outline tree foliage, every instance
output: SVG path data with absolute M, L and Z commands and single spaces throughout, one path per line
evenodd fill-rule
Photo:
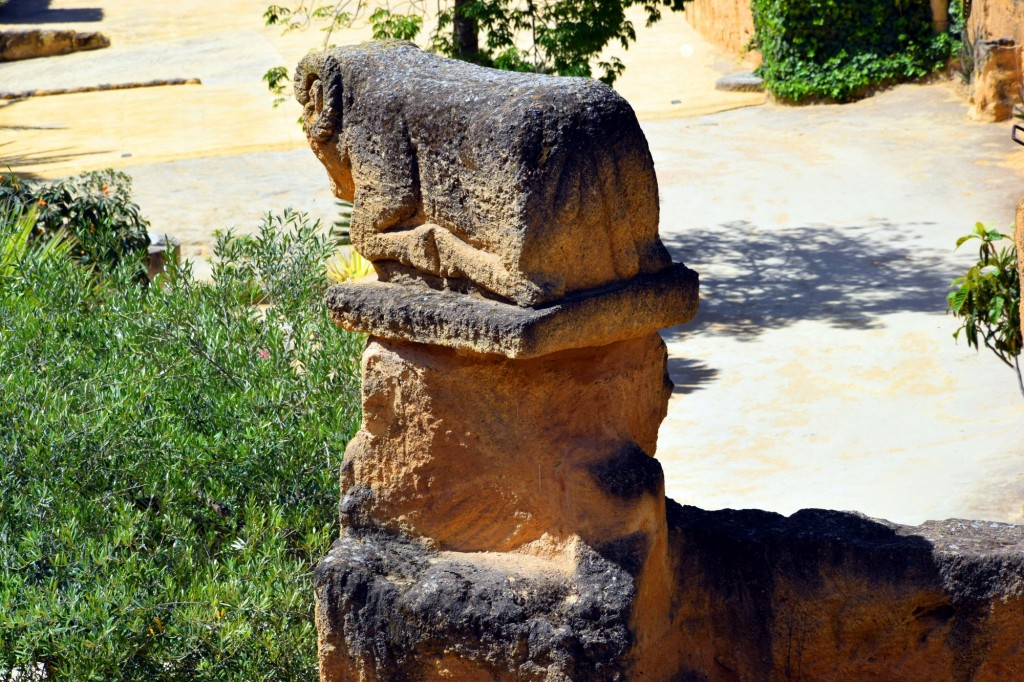
M 685 0 L 440 0 L 436 3 L 425 0 L 404 0 L 394 3 L 379 3 L 372 0 L 300 0 L 294 5 L 271 5 L 264 14 L 266 24 L 281 26 L 287 31 L 320 27 L 325 33 L 323 47 L 329 47 L 335 31 L 364 22 L 371 26 L 375 38 L 395 38 L 413 40 L 421 37 L 424 18 L 431 16 L 435 22 L 426 40 L 426 46 L 434 52 L 501 69 L 562 75 L 592 77 L 596 61 L 597 77 L 610 86 L 624 70 L 623 62 L 614 55 L 598 61 L 599 56 L 610 43 L 626 49 L 636 40 L 636 29 L 625 13 L 629 7 L 643 6 L 649 26 L 661 19 L 663 8 L 682 12 Z M 287 69 L 277 66 L 264 76 L 271 90 L 280 95 L 287 85 Z

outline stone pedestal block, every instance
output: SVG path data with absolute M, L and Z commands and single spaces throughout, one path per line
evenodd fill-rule
M 371 338 L 363 358 L 363 426 L 347 448 L 341 474 L 343 527 L 378 528 L 431 539 L 439 549 L 461 551 L 532 551 L 543 553 L 578 537 L 591 546 L 655 532 L 664 515 L 661 469 L 653 458 L 659 425 L 666 413 L 671 386 L 666 374 L 666 348 L 656 333 L 606 346 L 563 351 L 523 361 L 425 345 Z

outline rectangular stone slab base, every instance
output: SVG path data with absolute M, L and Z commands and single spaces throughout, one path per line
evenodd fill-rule
M 416 541 L 381 533 L 345 531 L 316 571 L 316 607 L 321 677 L 326 682 L 477 680 L 627 680 L 628 657 L 633 641 L 629 621 L 635 590 L 631 574 L 583 545 L 575 548 L 569 561 L 509 553 L 471 553 L 437 552 Z
M 788 517 L 755 510 L 706 511 L 667 502 L 668 558 L 676 579 L 662 600 L 671 607 L 671 628 L 658 643 L 637 656 L 636 570 L 622 553 L 597 552 L 581 544 L 551 560 L 511 553 L 438 552 L 419 542 L 377 532 L 346 530 L 316 571 L 316 594 L 322 680 L 328 681 L 481 680 L 664 680 L 693 682 L 882 680 L 893 681 L 1005 682 L 1024 679 L 1024 526 L 954 519 L 910 528 L 845 512 L 805 510 Z

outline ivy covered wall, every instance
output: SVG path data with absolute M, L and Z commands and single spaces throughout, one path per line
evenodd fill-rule
M 819 99 L 843 102 L 863 96 L 875 88 L 896 82 L 918 79 L 944 67 L 950 57 L 958 48 L 959 27 L 955 16 L 949 33 L 934 34 L 929 0 L 751 0 L 756 46 L 761 51 L 763 62 L 758 70 L 768 90 L 781 99 L 794 101 Z

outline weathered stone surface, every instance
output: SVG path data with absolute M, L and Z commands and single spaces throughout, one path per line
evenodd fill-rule
M 974 47 L 974 72 L 971 84 L 971 116 L 977 120 L 996 121 L 1003 121 L 1011 118 L 1014 103 L 1019 101 L 1018 90 L 1020 83 L 1020 46 L 1011 38 L 1001 38 L 992 40 L 978 40 Z
M 569 562 L 514 554 L 438 552 L 404 538 L 346 530 L 316 571 L 316 585 L 321 679 L 327 682 L 407 680 L 496 681 L 630 680 L 628 653 L 632 645 L 631 610 L 636 593 L 633 574 L 582 544 L 573 548 Z
M 674 640 L 669 648 L 679 658 L 678 679 L 712 682 L 740 680 L 801 680 L 974 681 L 1021 679 L 1024 671 L 1024 527 L 986 522 L 953 520 L 906 527 L 845 512 L 805 510 L 788 517 L 754 510 L 709 512 L 668 502 L 669 541 L 676 572 Z
M 591 80 L 502 73 L 426 55 L 410 44 L 387 41 L 311 55 L 299 67 L 295 83 L 311 145 L 328 170 L 336 195 L 355 200 L 351 233 L 354 246 L 372 260 L 380 281 L 350 283 L 331 289 L 328 306 L 339 325 L 372 334 L 363 358 L 363 424 L 346 451 L 341 473 L 343 535 L 318 573 L 317 602 L 323 680 L 665 679 L 675 659 L 661 657 L 659 647 L 670 639 L 672 583 L 662 469 L 653 456 L 671 388 L 659 329 L 687 321 L 697 312 L 697 274 L 671 262 L 657 234 L 658 198 L 651 157 L 633 112 L 617 94 Z
M 543 308 L 525 308 L 498 301 L 420 286 L 409 286 L 363 279 L 333 287 L 327 294 L 328 306 L 336 323 L 349 330 L 400 341 L 413 341 L 484 353 L 500 354 L 510 358 L 529 358 L 574 348 L 605 345 L 687 322 L 696 314 L 698 306 L 698 275 L 680 263 L 658 273 L 639 277 L 597 290 L 569 296 Z
M 433 279 L 458 289 L 479 289 L 525 306 L 549 303 L 569 293 L 660 271 L 671 261 L 658 236 L 658 193 L 652 158 L 632 108 L 609 87 L 589 79 L 502 72 L 431 55 L 408 43 L 387 40 L 307 55 L 296 70 L 295 93 L 304 110 L 305 127 L 311 146 L 328 171 L 336 196 L 355 201 L 350 233 L 354 247 L 373 262 L 381 279 Z
M 1019 44 L 1024 43 L 1024 3 L 1019 0 L 972 0 L 966 27 L 968 35 L 974 40 L 984 40 L 1002 37 L 1011 37 Z
M 666 346 L 655 332 L 604 347 L 566 351 L 529 360 L 480 355 L 424 345 L 371 339 L 363 357 L 363 425 L 347 448 L 341 471 L 341 521 L 346 528 L 381 529 L 429 539 L 442 549 L 462 551 L 513 551 L 534 543 L 559 545 L 577 536 L 594 547 L 643 533 L 654 539 L 664 528 L 662 469 L 652 457 L 672 387 L 665 370 Z
M 764 91 L 763 79 L 752 72 L 741 72 L 724 76 L 716 80 L 715 85 L 716 90 L 742 92 L 760 92 Z
M 109 47 L 110 41 L 108 37 L 98 32 L 81 32 L 70 30 L 31 29 L 19 31 L 0 31 L 0 61 L 9 61 L 63 55 L 78 51 L 91 50 Z
M 788 518 L 762 511 L 706 511 L 667 502 L 668 548 L 675 571 L 671 587 L 659 596 L 671 609 L 672 629 L 643 655 L 635 655 L 638 623 L 630 608 L 640 593 L 627 555 L 593 552 L 580 543 L 555 561 L 513 554 L 438 552 L 416 543 L 358 531 L 346 531 L 316 573 L 324 680 L 677 680 L 711 682 L 803 680 L 807 682 L 849 680 L 999 682 L 1021 679 L 1024 657 L 1024 526 L 952 519 L 909 528 L 848 513 L 805 509 Z

